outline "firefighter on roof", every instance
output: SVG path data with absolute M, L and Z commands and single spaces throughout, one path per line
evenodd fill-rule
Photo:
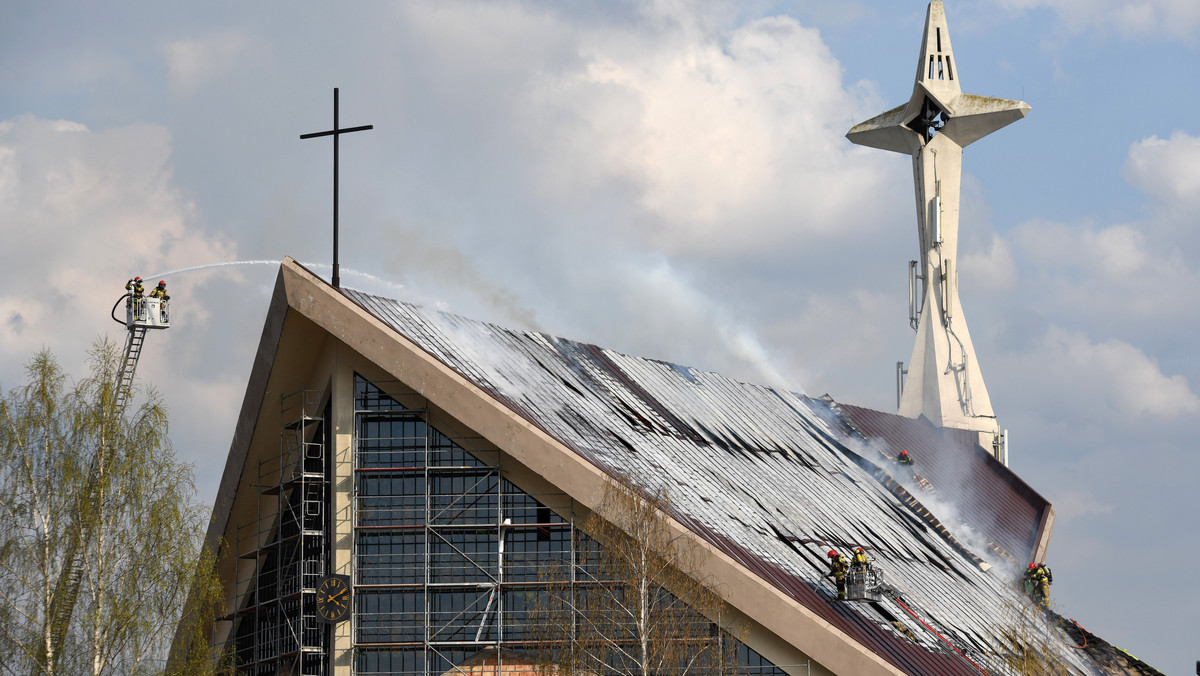
M 1048 608 L 1049 604 L 1049 577 L 1043 574 L 1038 579 L 1035 594 L 1035 600 L 1042 608 Z
M 827 577 L 833 577 L 835 581 L 837 589 L 837 598 L 840 600 L 846 600 L 846 589 L 845 578 L 848 568 L 846 558 L 831 548 L 827 554 L 831 571 Z
M 1037 566 L 1038 577 L 1036 583 L 1037 589 L 1036 600 L 1043 608 L 1048 608 L 1049 602 L 1049 588 L 1052 581 L 1052 573 L 1045 563 L 1039 562 Z
M 1031 562 L 1028 566 L 1022 581 L 1024 592 L 1038 605 L 1044 608 L 1048 608 L 1049 596 L 1049 587 L 1052 577 L 1047 567 L 1042 563 Z
M 1036 563 L 1030 562 L 1023 575 L 1021 581 L 1021 590 L 1027 595 L 1032 596 L 1034 589 L 1034 576 L 1036 568 Z
M 907 450 L 902 450 L 897 458 L 897 462 L 902 465 L 911 465 L 915 463 Z
M 857 547 L 851 563 L 852 567 L 857 569 L 861 568 L 863 569 L 868 568 L 870 564 L 867 556 L 862 547 Z

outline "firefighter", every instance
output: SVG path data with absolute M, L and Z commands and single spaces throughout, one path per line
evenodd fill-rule
M 1040 572 L 1036 581 L 1035 596 L 1035 600 L 1042 608 L 1049 608 L 1049 591 L 1050 579 L 1043 569 L 1039 569 Z
M 855 553 L 851 562 L 851 566 L 856 569 L 865 569 L 869 567 L 869 560 L 862 547 L 857 547 Z
M 131 309 L 135 316 L 140 316 L 142 309 L 144 287 L 140 276 L 136 276 L 127 282 L 125 287 L 130 297 L 127 302 L 127 308 Z
M 150 292 L 149 297 L 154 298 L 160 298 L 165 301 L 169 300 L 170 298 L 169 294 L 167 294 L 165 281 L 160 280 L 156 288 Z
M 1033 562 L 1030 562 L 1022 577 L 1021 584 L 1022 591 L 1027 595 L 1032 597 L 1034 590 L 1034 579 L 1037 568 L 1037 564 Z
M 1023 591 L 1038 605 L 1044 608 L 1048 606 L 1048 601 L 1050 578 L 1048 571 L 1043 564 L 1030 562 L 1022 580 Z
M 1036 588 L 1036 600 L 1042 607 L 1047 608 L 1049 601 L 1049 588 L 1053 581 L 1052 572 L 1043 562 L 1038 562 L 1036 568 L 1035 586 Z
M 1027 595 L 1036 600 L 1040 579 L 1044 576 L 1043 572 L 1038 563 L 1032 561 L 1025 572 L 1022 582 L 1023 589 Z
M 901 465 L 913 465 L 914 463 L 913 459 L 909 454 L 907 450 L 902 450 L 897 458 L 897 462 Z
M 848 567 L 846 558 L 831 548 L 826 555 L 829 560 L 830 570 L 828 577 L 833 577 L 835 581 L 837 589 L 837 598 L 840 600 L 846 600 L 846 589 L 845 578 Z

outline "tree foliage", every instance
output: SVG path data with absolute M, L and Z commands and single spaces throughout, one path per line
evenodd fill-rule
M 159 673 L 201 558 L 201 546 L 206 510 L 195 501 L 191 466 L 176 460 L 168 438 L 168 415 L 156 392 L 148 392 L 145 402 L 129 415 L 116 409 L 116 376 L 121 357 L 118 346 L 106 339 L 92 345 L 89 376 L 74 384 L 49 352 L 38 353 L 26 367 L 27 383 L 0 397 L 0 674 L 130 674 Z M 186 610 L 207 619 L 200 626 L 211 626 L 212 607 L 201 593 Z M 205 673 L 208 660 L 196 659 L 188 673 Z M 205 578 L 202 588 L 218 584 Z
M 1003 638 L 1006 645 L 1002 655 L 1005 666 L 1014 673 L 1023 676 L 1053 676 L 1070 673 L 1070 668 L 1061 656 L 1050 626 L 1046 622 L 1042 609 L 1026 596 L 1019 581 L 1011 587 L 1016 593 L 1005 602 L 1003 622 L 996 626 L 997 634 Z
M 677 676 L 737 673 L 736 648 L 741 632 L 732 622 L 725 601 L 699 571 L 706 553 L 691 539 L 674 535 L 669 522 L 669 502 L 665 494 L 643 495 L 614 480 L 608 481 L 602 502 L 581 527 L 586 535 L 577 537 L 578 560 L 544 568 L 542 578 L 547 587 L 533 605 L 538 660 L 544 667 L 571 674 L 618 674 L 626 676 Z

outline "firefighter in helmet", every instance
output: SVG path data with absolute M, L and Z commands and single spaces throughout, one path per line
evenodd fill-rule
M 897 462 L 901 465 L 913 465 L 914 461 L 907 450 L 902 450 L 897 458 Z
M 1044 608 L 1048 606 L 1050 576 L 1045 564 L 1030 562 L 1022 580 L 1023 590 L 1036 604 Z
M 166 291 L 166 284 L 164 280 L 160 280 L 156 288 L 150 292 L 149 297 L 154 298 L 159 298 L 165 301 L 170 299 L 170 297 Z
M 1021 590 L 1027 595 L 1032 597 L 1034 590 L 1034 579 L 1037 566 L 1036 562 L 1030 562 L 1023 574 L 1021 582 Z
M 125 288 L 128 293 L 127 308 L 131 310 L 135 316 L 140 316 L 143 300 L 144 287 L 140 276 L 136 276 L 127 282 Z
M 1052 574 L 1044 562 L 1038 562 L 1036 569 L 1037 573 L 1036 582 L 1036 596 L 1035 600 L 1044 608 L 1048 608 L 1049 602 L 1049 588 L 1052 581 Z
M 1049 608 L 1049 588 L 1050 582 L 1048 576 L 1043 573 L 1038 578 L 1036 583 L 1035 600 L 1042 608 Z
M 862 547 L 857 547 L 851 562 L 851 566 L 856 569 L 865 569 L 869 567 L 869 560 Z
M 846 590 L 845 577 L 848 569 L 848 565 L 845 557 L 840 554 L 835 550 L 831 549 L 826 555 L 829 560 L 830 572 L 826 577 L 833 577 L 837 588 L 837 598 L 840 600 L 846 600 Z

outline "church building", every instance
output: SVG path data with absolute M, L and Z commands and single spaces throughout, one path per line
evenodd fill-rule
M 668 522 L 675 536 L 693 542 L 705 553 L 694 572 L 720 593 L 736 626 L 739 674 L 1004 674 L 1021 635 L 1078 674 L 1122 673 L 1101 670 L 1086 651 L 1068 649 L 1082 639 L 1038 614 L 1013 584 L 1026 562 L 1044 557 L 1054 516 L 1049 503 L 981 446 L 975 432 L 934 427 L 930 422 L 736 381 L 716 374 L 538 333 L 516 331 L 331 285 L 290 259 L 283 260 L 213 513 L 208 541 L 225 545 L 218 567 L 228 601 L 212 640 L 247 674 L 423 674 L 526 671 L 537 628 L 529 601 L 546 582 L 538 573 L 551 561 L 579 561 L 587 534 L 578 532 L 614 478 L 633 483 L 645 494 L 670 496 Z M 840 600 L 828 574 L 827 550 L 849 553 L 862 547 L 881 574 L 881 584 L 859 599 Z M 911 467 L 894 462 L 902 448 L 916 459 Z M 592 572 L 579 565 L 577 582 L 585 585 Z

